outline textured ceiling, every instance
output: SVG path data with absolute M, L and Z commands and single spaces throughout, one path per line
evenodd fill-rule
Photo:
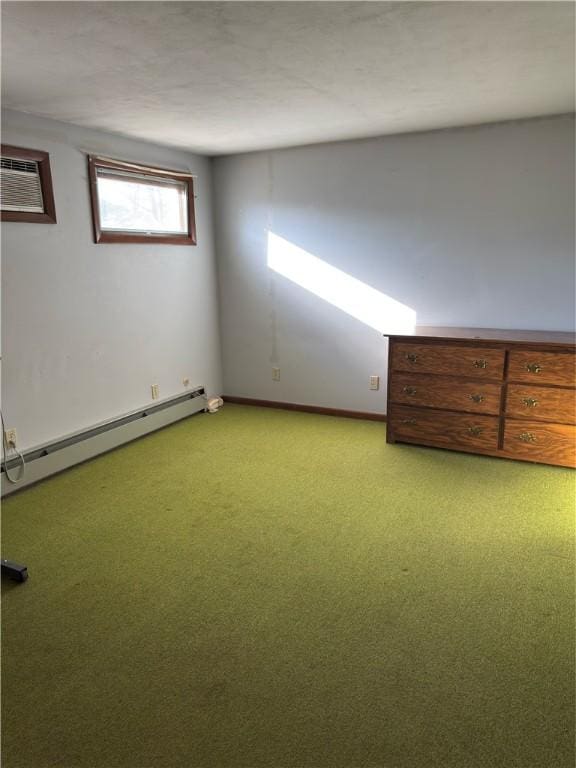
M 574 3 L 568 2 L 42 2 L 2 2 L 3 106 L 38 115 L 210 154 L 219 154 L 570 112 L 574 109 Z

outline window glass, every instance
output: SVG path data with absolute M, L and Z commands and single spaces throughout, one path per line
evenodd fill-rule
M 193 179 L 189 172 L 146 167 L 124 162 L 95 157 L 88 157 L 95 243 L 141 243 L 152 242 L 185 245 L 196 245 Z
M 188 229 L 187 200 L 187 191 L 186 184 L 182 182 L 167 183 L 160 181 L 131 179 L 125 176 L 106 174 L 98 174 L 98 191 L 102 229 L 132 231 L 186 234 Z

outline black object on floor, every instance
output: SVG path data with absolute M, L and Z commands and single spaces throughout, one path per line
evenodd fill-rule
M 2 574 L 16 581 L 23 582 L 28 578 L 27 566 L 5 559 L 1 559 L 1 568 Z

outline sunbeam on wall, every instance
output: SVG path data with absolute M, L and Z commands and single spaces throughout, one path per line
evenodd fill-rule
M 267 255 L 268 267 L 363 323 L 382 333 L 400 333 L 413 331 L 416 324 L 416 311 L 340 270 L 272 232 L 268 232 Z

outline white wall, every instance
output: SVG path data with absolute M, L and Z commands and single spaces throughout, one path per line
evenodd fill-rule
M 2 406 L 6 426 L 17 428 L 19 447 L 23 450 L 151 403 L 150 384 L 159 383 L 161 399 L 184 392 L 183 379 L 189 377 L 192 385 L 205 385 L 209 393 L 221 392 L 221 372 L 211 198 L 211 168 L 210 159 L 13 112 L 3 113 L 3 143 L 49 151 L 58 223 L 54 225 L 4 222 L 2 226 Z M 195 184 L 198 246 L 109 244 L 93 244 L 86 153 L 102 154 L 122 159 L 182 169 L 198 174 Z
M 386 375 L 386 342 L 381 333 L 267 267 L 267 230 L 416 311 L 418 324 L 560 330 L 574 329 L 575 314 L 573 117 L 560 117 L 314 146 L 220 158 L 215 161 L 215 211 L 220 285 L 225 394 L 377 412 L 385 412 L 385 391 L 368 391 L 369 374 Z M 281 382 L 271 381 L 271 365 L 281 367 Z M 389 312 L 380 325 L 383 331 L 394 318 Z

